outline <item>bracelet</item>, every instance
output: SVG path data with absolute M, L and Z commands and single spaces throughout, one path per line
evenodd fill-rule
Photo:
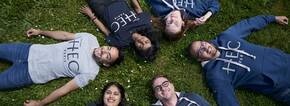
M 98 18 L 95 16 L 91 19 L 93 21 Z

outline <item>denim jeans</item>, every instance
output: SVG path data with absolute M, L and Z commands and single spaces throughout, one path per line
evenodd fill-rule
M 0 44 L 0 59 L 3 60 L 8 61 L 13 63 L 12 66 L 2 72 L 0 72 L 0 90 L 3 90 L 14 89 L 22 87 L 33 84 L 33 81 L 32 81 L 28 71 L 28 59 L 29 49 L 31 45 L 32 44 L 18 43 L 15 43 L 11 44 Z

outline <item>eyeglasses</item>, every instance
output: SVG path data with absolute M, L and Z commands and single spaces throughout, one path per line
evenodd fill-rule
M 202 57 L 200 57 L 203 52 L 207 50 L 205 49 L 207 49 L 205 45 L 206 45 L 206 42 L 205 41 L 201 41 L 200 44 L 200 48 L 197 50 L 196 54 L 197 52 L 197 57 L 200 58 Z
M 161 91 L 162 87 L 168 87 L 170 82 L 168 81 L 164 81 L 164 83 L 163 81 L 161 85 L 158 85 L 154 87 L 154 91 L 158 91 L 156 92 Z

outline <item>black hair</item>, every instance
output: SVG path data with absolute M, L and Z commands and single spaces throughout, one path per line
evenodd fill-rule
M 194 55 L 191 51 L 191 49 L 194 43 L 198 41 L 193 41 L 187 46 L 186 51 L 187 51 L 186 54 L 189 58 L 190 59 L 198 59 L 195 53 Z
M 124 53 L 120 48 L 116 47 L 118 50 L 118 57 L 115 61 L 110 63 L 111 66 L 118 65 L 124 60 Z
M 146 36 L 151 42 L 151 47 L 144 51 L 145 50 L 140 50 L 136 47 L 135 43 L 133 47 L 135 51 L 135 53 L 138 57 L 147 61 L 151 61 L 155 60 L 157 54 L 160 47 L 159 46 L 159 42 L 157 38 L 157 35 L 153 32 L 152 28 L 146 28 L 140 31 L 137 32 L 143 36 Z
M 112 86 L 116 86 L 119 91 L 121 95 L 121 100 L 119 104 L 117 105 L 120 106 L 125 106 L 126 105 L 126 101 L 125 90 L 123 86 L 117 82 L 111 82 L 107 84 L 106 84 L 102 90 L 101 95 L 100 102 L 101 100 L 101 106 L 104 106 L 104 101 L 103 100 L 106 90 L 110 88 Z

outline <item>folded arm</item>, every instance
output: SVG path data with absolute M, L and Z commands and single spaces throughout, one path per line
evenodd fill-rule
M 95 24 L 105 35 L 106 36 L 108 36 L 110 33 L 109 29 L 95 16 L 91 9 L 87 6 L 84 6 L 80 8 L 81 12 L 89 17 Z
M 208 1 L 209 3 L 209 7 L 208 11 L 212 12 L 212 14 L 216 14 L 220 9 L 220 5 L 218 1 L 219 0 L 210 0 Z
M 135 12 L 138 13 L 142 13 L 143 12 L 141 7 L 139 3 L 139 0 L 132 0 L 132 1 L 134 8 Z

